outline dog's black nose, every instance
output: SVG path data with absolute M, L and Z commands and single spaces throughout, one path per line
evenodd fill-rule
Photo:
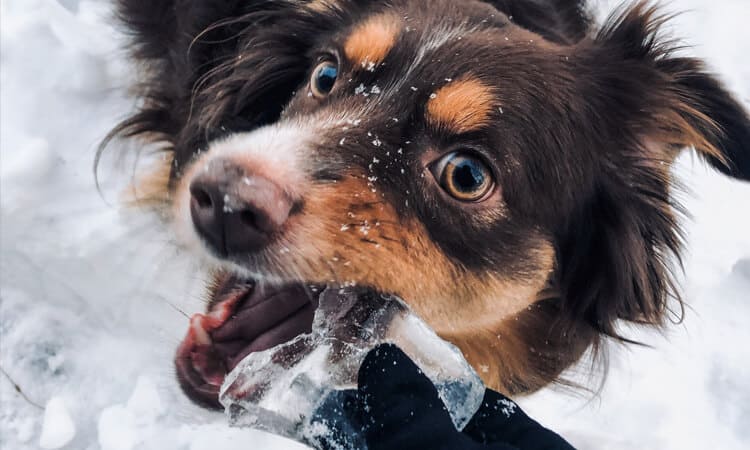
M 264 177 L 250 175 L 241 167 L 229 160 L 215 160 L 208 163 L 205 169 L 195 176 L 190 185 L 191 202 L 190 206 L 192 221 L 197 231 L 216 252 L 222 256 L 256 252 L 262 249 L 272 240 L 274 233 L 280 229 L 288 218 L 293 204 L 288 195 L 276 184 Z

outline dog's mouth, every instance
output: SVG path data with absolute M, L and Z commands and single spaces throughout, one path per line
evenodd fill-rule
M 215 290 L 207 313 L 192 315 L 188 332 L 177 351 L 175 362 L 178 381 L 187 396 L 200 405 L 217 409 L 221 408 L 218 397 L 220 387 L 226 375 L 244 358 L 251 353 L 266 350 L 291 340 L 301 334 L 311 332 L 314 314 L 318 304 L 318 297 L 324 286 L 300 283 L 279 285 L 267 285 L 234 276 L 225 276 Z

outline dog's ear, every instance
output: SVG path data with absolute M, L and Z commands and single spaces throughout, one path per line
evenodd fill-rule
M 539 34 L 551 41 L 568 44 L 578 42 L 588 34 L 592 22 L 589 14 L 585 6 L 585 0 L 484 0 L 508 16 L 515 23 L 529 30 Z
M 750 119 L 744 108 L 724 87 L 718 79 L 707 71 L 702 60 L 675 54 L 682 50 L 672 41 L 663 39 L 659 29 L 670 17 L 660 15 L 657 8 L 643 2 L 612 18 L 595 39 L 595 55 L 591 62 L 596 87 L 592 94 L 609 103 L 600 105 L 609 111 L 600 115 L 619 120 L 619 126 L 637 135 L 653 153 L 646 156 L 661 159 L 673 159 L 679 150 L 693 148 L 714 166 L 725 174 L 744 180 L 750 180 Z
M 167 152 L 172 165 L 170 172 L 170 183 L 176 179 L 180 171 L 210 140 L 218 138 L 228 130 L 251 129 L 275 120 L 292 94 L 305 70 L 306 50 L 323 25 L 297 2 L 281 0 L 117 0 L 117 15 L 130 37 L 130 50 L 139 70 L 135 92 L 140 100 L 139 109 L 115 128 L 100 146 L 99 155 L 113 138 L 136 138 L 157 146 Z
M 213 26 L 221 21 L 229 20 L 242 14 L 244 4 L 258 2 L 243 2 L 239 0 L 116 0 L 116 15 L 125 33 L 129 38 L 129 49 L 138 66 L 138 94 L 143 104 L 140 112 L 119 125 L 103 144 L 116 135 L 128 137 L 143 136 L 152 141 L 171 141 L 178 132 L 187 114 L 185 102 L 195 83 L 200 77 L 221 61 L 222 56 L 229 54 L 236 42 L 228 37 L 232 31 L 229 27 Z
M 593 188 L 593 192 L 589 199 L 570 215 L 557 240 L 558 267 L 557 278 L 561 293 L 561 308 L 563 315 L 572 326 L 584 322 L 599 333 L 613 337 L 620 337 L 617 327 L 618 320 L 659 326 L 663 324 L 672 299 L 680 306 L 679 294 L 673 286 L 673 256 L 679 261 L 682 237 L 669 195 L 668 181 L 664 171 L 651 167 L 634 159 L 630 161 L 626 172 L 608 178 L 602 177 Z
M 617 319 L 657 325 L 664 323 L 671 297 L 679 297 L 672 285 L 671 265 L 679 261 L 682 240 L 677 215 L 682 211 L 671 195 L 673 189 L 670 168 L 679 152 L 691 147 L 723 173 L 750 181 L 750 119 L 742 107 L 698 59 L 679 55 L 673 41 L 660 39 L 660 28 L 667 19 L 646 3 L 641 3 L 612 17 L 598 34 L 580 42 L 576 47 L 577 83 L 583 90 L 579 92 L 582 107 L 571 107 L 581 113 L 596 144 L 590 153 L 596 162 L 596 175 L 588 198 L 568 219 L 558 240 L 558 279 L 563 295 L 563 309 L 571 320 L 582 317 L 599 332 L 617 337 Z
M 210 27 L 224 20 L 230 20 L 248 10 L 259 1 L 223 0 L 117 0 L 116 18 L 125 26 L 125 32 L 131 35 L 135 56 L 141 59 L 160 60 L 169 60 L 174 63 L 179 63 L 181 58 L 187 56 L 187 48 L 198 42 L 207 41 L 218 42 L 223 37 L 220 33 L 228 34 L 220 27 Z M 184 54 L 180 54 L 180 50 L 185 50 Z
M 177 27 L 176 0 L 153 1 L 145 0 L 118 0 L 116 13 L 119 22 L 125 26 L 125 32 L 132 36 L 135 53 L 138 57 L 145 59 L 167 57 L 169 48 L 177 37 Z

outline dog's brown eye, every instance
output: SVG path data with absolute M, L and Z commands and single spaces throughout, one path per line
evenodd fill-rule
M 470 154 L 456 153 L 449 153 L 438 162 L 436 175 L 442 187 L 452 196 L 461 201 L 476 202 L 483 200 L 492 192 L 495 184 L 490 170 L 482 160 Z
M 338 75 L 338 69 L 337 65 L 330 61 L 326 61 L 319 64 L 313 71 L 310 84 L 312 93 L 315 97 L 320 98 L 327 96 L 333 88 Z

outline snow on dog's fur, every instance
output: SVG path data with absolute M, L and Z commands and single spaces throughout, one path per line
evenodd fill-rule
M 659 34 L 666 17 L 649 4 L 639 3 L 612 16 L 603 27 L 593 26 L 581 0 L 504 0 L 359 2 L 348 0 L 186 1 L 120 0 L 120 16 L 133 34 L 133 56 L 142 63 L 141 109 L 112 133 L 160 144 L 169 155 L 168 177 L 148 181 L 151 203 L 167 212 L 186 243 L 208 256 L 216 272 L 208 314 L 195 319 L 177 357 L 178 375 L 188 395 L 204 404 L 215 405 L 220 378 L 246 354 L 280 343 L 309 328 L 316 295 L 323 286 L 356 284 L 402 297 L 443 337 L 457 344 L 490 387 L 512 394 L 530 392 L 558 379 L 560 373 L 605 336 L 618 338 L 618 319 L 660 327 L 681 305 L 672 286 L 671 261 L 680 259 L 681 237 L 669 168 L 682 148 L 691 147 L 728 176 L 750 180 L 750 121 L 745 111 L 697 59 L 675 55 L 677 45 Z

